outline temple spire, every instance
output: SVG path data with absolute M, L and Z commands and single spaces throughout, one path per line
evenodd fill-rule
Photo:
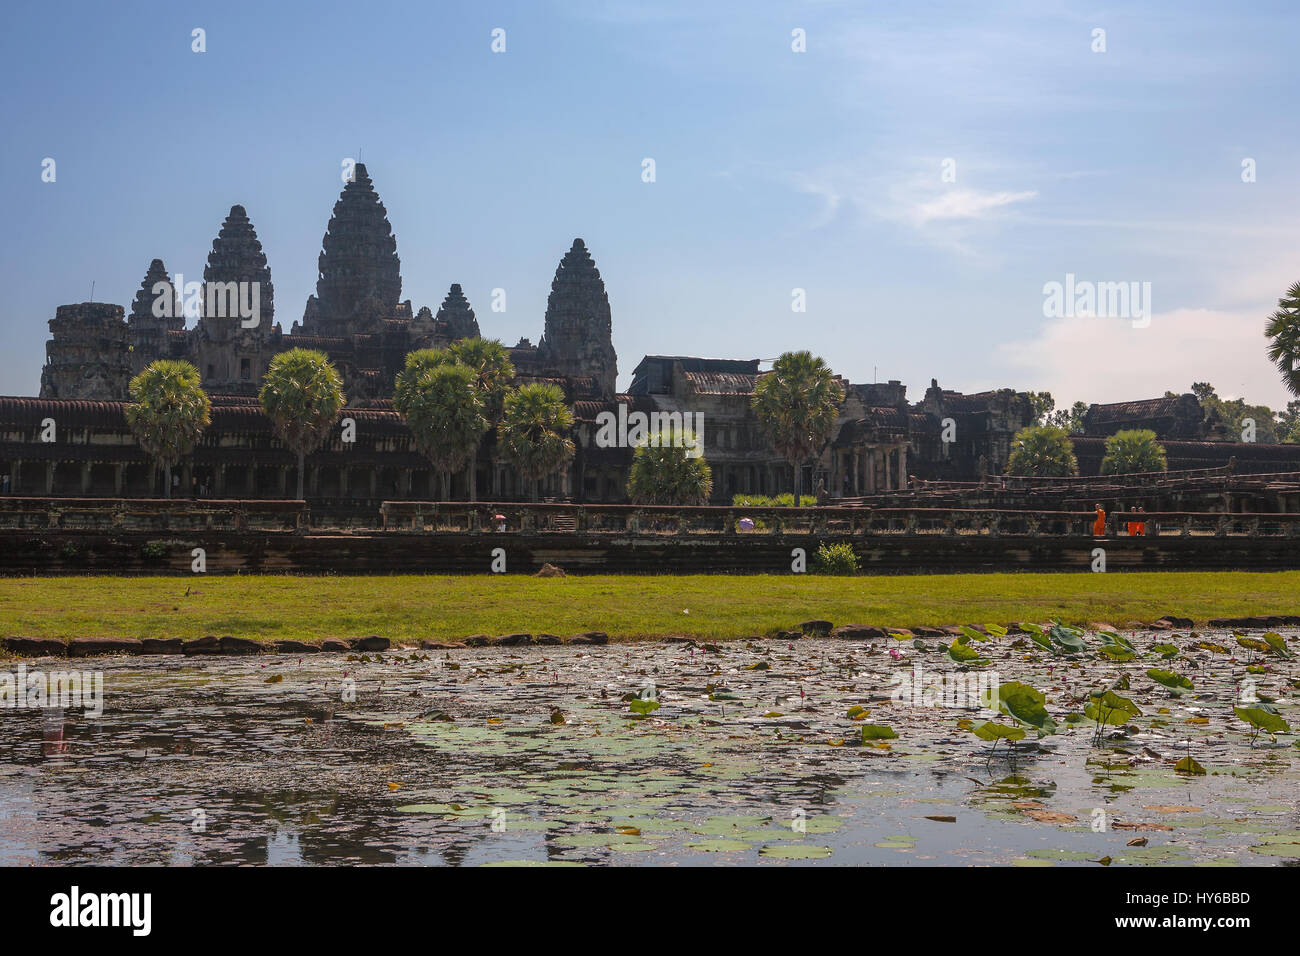
M 577 237 L 557 268 L 547 306 L 544 333 L 538 347 L 539 357 L 548 368 L 562 375 L 576 378 L 591 377 L 604 395 L 614 395 L 618 361 L 612 343 L 611 311 L 604 283 L 583 240 Z
M 452 284 L 435 318 L 440 331 L 444 330 L 447 337 L 452 341 L 480 337 L 480 330 L 475 315 L 464 294 L 460 284 Z
M 216 340 L 225 340 L 241 328 L 251 329 L 257 336 L 264 337 L 271 335 L 274 315 L 274 292 L 267 260 L 255 230 L 243 206 L 237 204 L 232 207 L 212 245 L 203 274 L 204 282 L 202 325 L 209 336 Z M 244 325 L 252 316 L 241 316 L 232 305 L 232 300 L 219 289 L 212 288 L 215 283 L 257 284 L 257 325 Z M 233 301 L 234 306 L 244 303 L 252 304 L 252 287 L 236 289 L 237 301 Z
M 396 242 L 383 205 L 363 163 L 356 163 L 353 175 L 336 202 L 323 240 L 318 262 L 319 272 L 316 297 L 318 301 L 316 328 L 308 328 L 307 332 L 326 335 L 349 335 L 359 317 L 358 311 L 368 299 L 375 299 L 388 314 L 397 308 L 401 292 L 400 261 L 396 251 Z
M 136 374 L 153 361 L 168 356 L 167 335 L 168 331 L 184 331 L 185 323 L 179 291 L 175 289 L 162 260 L 156 257 L 151 263 L 133 301 L 127 320 L 131 359 L 132 373 Z M 164 283 L 167 289 L 156 292 Z

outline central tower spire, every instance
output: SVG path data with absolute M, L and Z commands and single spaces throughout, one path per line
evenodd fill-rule
M 612 327 L 611 312 L 605 285 L 583 240 L 577 237 L 557 267 L 547 306 L 543 336 L 538 346 L 539 357 L 548 368 L 568 377 L 591 377 L 606 396 L 614 395 L 618 361 L 612 343 Z
M 400 261 L 396 251 L 396 242 L 382 202 L 378 196 L 364 164 L 356 163 L 351 180 L 346 185 L 336 203 L 322 243 L 315 304 L 310 299 L 303 326 L 309 333 L 336 336 L 350 335 L 367 300 L 375 300 L 388 315 L 397 307 L 401 292 Z

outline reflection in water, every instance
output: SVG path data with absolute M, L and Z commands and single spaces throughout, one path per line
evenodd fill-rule
M 78 711 L 9 710 L 0 714 L 6 748 L 0 762 L 0 863 L 325 865 L 332 864 L 467 865 L 515 860 L 643 865 L 677 861 L 747 863 L 825 859 L 831 863 L 998 863 L 1026 857 L 1070 864 L 1110 856 L 1117 862 L 1142 862 L 1122 831 L 1094 832 L 1088 824 L 1103 807 L 1108 820 L 1163 819 L 1150 807 L 1189 806 L 1178 832 L 1151 831 L 1148 862 L 1186 862 L 1201 855 L 1270 863 L 1286 857 L 1251 856 L 1260 835 L 1294 832 L 1298 776 L 1288 756 L 1248 747 L 1213 725 L 1197 745 L 1201 762 L 1239 766 L 1242 776 L 1212 775 L 1190 785 L 1148 754 L 1170 747 L 1145 728 L 1141 745 L 1092 748 L 1088 730 L 1025 741 L 995 754 L 956 722 L 965 712 L 889 704 L 891 657 L 862 645 L 806 640 L 798 644 L 740 643 L 707 653 L 677 644 L 586 650 L 568 647 L 493 649 L 442 656 L 398 653 L 351 660 L 324 655 L 310 659 L 105 659 L 105 711 L 95 720 Z M 898 738 L 864 745 L 847 709 L 861 703 Z M 652 681 L 662 707 L 644 718 L 628 705 Z
M 67 743 L 65 739 L 65 731 L 64 712 L 62 708 L 52 707 L 42 709 L 43 721 L 43 732 L 42 755 L 47 758 L 67 753 Z

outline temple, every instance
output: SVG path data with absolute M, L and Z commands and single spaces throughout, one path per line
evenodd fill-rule
M 159 471 L 136 444 L 124 417 L 130 378 L 158 358 L 184 359 L 195 365 L 212 402 L 212 423 L 174 478 L 177 493 L 203 497 L 284 498 L 296 460 L 274 437 L 256 397 L 270 360 L 294 346 L 324 351 L 343 376 L 348 405 L 340 416 L 357 422 L 357 441 L 345 445 L 337 432 L 307 461 L 306 496 L 315 506 L 377 514 L 383 500 L 437 498 L 438 482 L 392 405 L 394 379 L 409 352 L 481 336 L 479 321 L 460 284 L 452 284 L 436 312 L 403 299 L 397 240 L 367 167 L 359 162 L 333 207 L 321 244 L 315 293 L 287 332 L 276 321 L 271 269 L 246 208 L 232 205 L 212 244 L 201 283 L 173 283 L 161 258 L 151 260 L 130 308 L 99 302 L 59 305 L 51 321 L 39 398 L 0 397 L 0 471 L 11 495 L 149 497 L 161 493 Z M 629 411 L 700 413 L 706 424 L 704 453 L 714 472 L 713 501 L 729 502 L 737 495 L 774 495 L 794 490 L 794 470 L 768 444 L 750 407 L 761 360 L 649 354 L 635 366 L 627 393 L 617 393 L 612 311 L 604 280 L 583 238 L 576 238 L 557 264 L 537 346 L 525 338 L 509 350 L 518 383 L 547 382 L 560 386 L 574 413 L 576 453 L 569 469 L 546 480 L 540 492 L 548 498 L 597 503 L 623 503 L 632 450 L 597 443 L 597 416 L 625 405 Z M 902 382 L 859 384 L 840 379 L 845 394 L 832 435 L 817 461 L 804 465 L 800 487 L 829 500 L 904 493 L 921 483 L 977 481 L 1004 471 L 1014 433 L 1036 419 L 1029 394 L 1009 388 L 963 395 L 932 381 L 919 402 L 910 402 Z M 1090 407 L 1075 445 L 1082 474 L 1096 474 L 1107 436 L 1122 428 L 1150 427 L 1166 445 L 1171 469 L 1223 466 L 1258 472 L 1300 470 L 1300 446 L 1224 442 L 1193 395 Z M 497 454 L 493 436 L 487 435 L 474 464 L 479 495 L 500 501 L 527 497 L 528 487 Z M 468 495 L 467 475 L 453 478 L 452 497 Z

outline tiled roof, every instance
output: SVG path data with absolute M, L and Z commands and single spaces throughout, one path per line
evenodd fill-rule
M 296 347 L 321 350 L 342 349 L 348 344 L 348 340 L 343 337 L 322 336 L 303 334 L 292 334 L 284 336 L 283 341 L 288 347 Z
M 655 410 L 655 404 L 644 396 L 630 396 L 622 393 L 609 400 L 580 400 L 573 403 L 573 412 L 576 421 L 593 422 L 601 412 L 608 411 L 617 414 L 619 404 L 628 405 L 629 411 L 637 411 L 650 412 Z
M 725 359 L 690 356 L 648 355 L 643 358 L 642 363 L 649 361 L 669 361 L 681 364 L 684 372 L 727 372 L 753 375 L 757 373 L 760 360 L 756 359 L 751 360 Z
M 1107 404 L 1093 404 L 1088 411 L 1089 420 L 1095 423 L 1146 419 L 1169 416 L 1178 416 L 1186 414 L 1191 408 L 1186 396 L 1176 396 Z
M 753 393 L 757 375 L 753 373 L 698 371 L 684 371 L 684 377 L 696 394 L 707 395 L 744 395 Z
M 38 425 L 47 417 L 54 418 L 58 425 L 70 424 L 106 427 L 125 427 L 124 402 L 34 398 L 5 396 L 0 398 L 0 424 Z
M 986 411 L 1002 398 L 997 390 L 990 390 L 977 393 L 965 394 L 956 392 L 944 391 L 942 395 L 942 406 L 945 411 L 960 413 L 972 413 Z
M 121 430 L 128 429 L 125 417 L 126 402 L 95 401 L 14 397 L 0 397 L 0 425 L 38 426 L 47 417 L 54 418 L 59 426 L 89 426 Z M 211 408 L 211 429 L 261 433 L 271 431 L 271 425 L 256 398 L 240 396 L 214 396 Z M 352 417 L 358 422 L 398 431 L 404 430 L 405 426 L 395 411 L 376 402 L 376 407 L 341 409 L 339 418 Z

